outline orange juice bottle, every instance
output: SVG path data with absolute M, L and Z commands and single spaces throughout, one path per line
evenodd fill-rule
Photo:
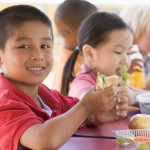
M 142 63 L 140 68 L 140 66 L 134 66 L 133 68 L 134 72 L 132 73 L 131 74 L 129 80 L 128 78 L 128 83 L 132 86 L 136 88 L 144 88 L 145 86 L 145 80 L 143 68 L 143 64 Z M 134 54 L 132 55 L 131 56 L 131 62 L 132 60 L 137 58 L 142 60 L 143 58 L 143 57 L 140 53 L 137 45 L 135 45 L 134 44 L 133 49 Z

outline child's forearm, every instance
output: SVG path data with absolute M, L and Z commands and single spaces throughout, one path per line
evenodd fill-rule
M 101 115 L 97 116 L 92 116 L 88 117 L 88 118 L 85 123 L 87 126 L 94 126 L 92 127 L 98 126 L 102 124 L 110 122 L 115 121 L 115 119 L 112 113 L 113 112 L 108 112 Z
M 81 100 L 71 109 L 65 113 L 59 116 L 49 120 L 42 124 L 37 124 L 30 127 L 25 131 L 21 137 L 20 143 L 24 146 L 25 146 L 31 149 L 37 149 L 35 150 L 42 149 L 57 149 L 65 143 L 72 135 L 78 128 L 87 118 L 89 116 L 94 116 L 103 115 L 110 111 L 113 108 L 116 101 L 115 97 L 116 95 L 115 89 L 113 87 L 100 91 L 95 91 L 95 88 L 93 88 L 83 96 L 82 100 Z
M 88 126 L 95 127 L 100 125 L 104 123 L 103 122 L 99 120 L 102 120 L 97 118 L 99 117 L 94 116 L 90 116 L 90 118 L 89 116 L 85 122 L 86 126 Z
M 80 102 L 67 112 L 59 116 L 54 118 L 47 121 L 43 124 L 37 124 L 30 127 L 24 132 L 21 138 L 20 142 L 22 145 L 32 149 L 57 149 L 65 143 L 72 135 L 78 128 L 86 119 L 88 115 L 88 114 L 82 103 L 81 104 Z

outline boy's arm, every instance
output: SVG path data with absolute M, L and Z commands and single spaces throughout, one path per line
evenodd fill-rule
M 27 129 L 25 131 L 22 135 L 20 139 L 20 144 L 31 149 L 57 149 L 65 143 L 72 135 L 78 128 L 87 118 L 89 116 L 97 116 L 101 114 L 104 114 L 113 108 L 116 100 L 115 97 L 115 90 L 112 88 L 108 88 L 110 89 L 107 89 L 102 92 L 101 91 L 97 92 L 93 89 L 86 93 L 86 94 L 82 99 L 82 100 L 78 102 L 75 106 L 65 113 L 52 119 L 46 121 L 45 123 L 41 124 L 35 124 L 31 126 Z
M 67 141 L 78 128 L 87 117 L 88 115 L 88 113 L 84 106 L 80 103 L 78 103 L 71 109 L 67 112 L 61 115 L 46 121 L 45 123 L 41 124 L 35 124 L 31 126 L 27 129 L 25 131 L 21 137 L 20 140 L 21 145 L 22 145 L 31 149 L 57 149 Z

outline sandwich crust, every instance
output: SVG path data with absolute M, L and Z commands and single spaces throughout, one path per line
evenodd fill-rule
M 104 77 L 106 78 L 102 78 L 101 75 L 98 74 L 97 76 L 96 83 L 96 91 L 105 89 L 106 88 L 113 86 L 117 87 L 119 83 L 119 76 L 115 75 L 109 76 Z

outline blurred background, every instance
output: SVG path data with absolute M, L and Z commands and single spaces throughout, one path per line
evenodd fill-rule
M 47 14 L 50 19 L 52 22 L 54 34 L 54 63 L 53 68 L 54 70 L 55 65 L 58 60 L 58 55 L 60 47 L 62 47 L 62 43 L 61 39 L 58 34 L 53 21 L 53 17 L 56 9 L 60 3 L 64 1 L 65 0 L 0 0 L 0 10 L 1 10 L 9 6 L 20 4 L 27 4 L 32 5 L 38 8 Z M 100 10 L 117 13 L 118 14 L 122 8 L 128 5 L 135 5 L 139 4 L 150 5 L 150 1 L 148 0 L 86 0 L 96 5 Z M 49 76 L 45 79 L 44 83 L 49 87 L 51 87 L 51 80 L 53 75 L 53 69 Z

